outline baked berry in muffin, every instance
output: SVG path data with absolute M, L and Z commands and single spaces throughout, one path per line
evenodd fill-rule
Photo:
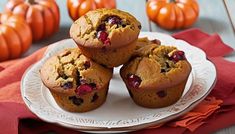
M 75 112 L 84 112 L 92 110 L 100 106 L 105 102 L 108 90 L 109 82 L 112 76 L 112 70 L 104 67 L 94 62 L 88 58 L 84 56 L 78 48 L 68 49 L 48 59 L 42 67 L 40 71 L 41 78 L 44 84 L 50 91 L 55 100 L 60 107 L 68 111 Z
M 150 108 L 154 108 L 165 107 L 170 105 L 176 102 L 181 96 L 183 92 L 189 75 L 191 71 L 191 65 L 187 60 L 183 51 L 179 50 L 175 47 L 169 46 L 164 46 L 153 44 L 152 44 L 141 47 L 135 51 L 132 58 L 128 63 L 124 64 L 120 71 L 121 76 L 125 83 L 128 89 L 130 95 L 135 103 L 141 106 Z
M 108 67 L 115 67 L 120 65 L 124 63 L 129 59 L 135 48 L 137 39 L 141 28 L 141 25 L 134 17 L 128 13 L 117 9 L 99 9 L 90 11 L 86 14 L 73 23 L 70 30 L 70 35 L 74 40 L 78 46 L 81 50 L 83 54 L 97 62 L 104 65 Z

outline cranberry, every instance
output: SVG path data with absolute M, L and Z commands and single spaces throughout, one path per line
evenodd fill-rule
M 161 73 L 163 73 L 167 72 L 166 69 L 161 69 Z
M 73 83 L 71 82 L 67 82 L 65 83 L 61 86 L 65 89 L 69 89 L 73 87 Z
M 173 52 L 173 54 L 168 58 L 171 60 L 175 62 L 175 63 L 179 61 L 180 60 L 185 60 L 185 58 L 186 60 L 185 55 L 183 51 L 177 51 Z
M 94 102 L 100 97 L 96 94 L 98 93 L 95 93 L 92 98 L 91 102 Z
M 159 91 L 158 90 L 157 95 L 161 98 L 162 98 L 166 96 L 168 94 L 163 90 Z
M 83 99 L 79 98 L 78 98 L 75 96 L 70 96 L 69 99 L 70 100 L 74 103 L 72 104 L 78 105 L 78 106 L 82 104 L 84 102 Z
M 116 16 L 110 16 L 112 17 L 108 17 L 107 22 L 108 20 L 108 23 L 112 25 L 117 24 L 121 24 L 121 18 Z
M 133 74 L 129 74 L 127 77 L 128 85 L 134 88 L 138 88 L 142 81 L 140 78 L 141 77 L 137 77 L 139 76 Z
M 105 46 L 106 45 L 110 45 L 111 43 L 109 38 L 106 38 L 108 39 L 104 41 Z
M 104 31 L 100 31 L 97 33 L 97 37 L 101 42 L 102 40 L 103 44 L 108 45 L 110 45 L 110 39 L 108 38 L 108 34 Z
M 84 95 L 85 94 L 94 91 L 92 90 L 96 88 L 92 87 L 94 86 L 86 83 L 84 84 L 80 84 L 82 85 L 78 86 L 76 90 L 75 89 L 76 94 L 80 96 L 80 95 Z
M 89 84 L 94 90 L 96 88 L 96 84 L 94 83 L 89 83 Z
M 106 29 L 105 23 L 102 23 L 102 24 L 98 26 L 97 31 L 105 31 Z
M 90 67 L 90 62 L 89 61 L 85 61 L 84 65 L 85 69 L 91 68 Z

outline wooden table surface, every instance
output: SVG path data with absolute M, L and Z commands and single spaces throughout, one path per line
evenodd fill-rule
M 200 15 L 198 20 L 192 27 L 199 28 L 205 32 L 210 33 L 208 34 L 218 33 L 224 42 L 235 49 L 235 0 L 198 0 L 200 7 Z M 117 0 L 117 8 L 122 10 L 127 11 L 134 15 L 142 24 L 142 31 L 147 31 L 160 32 L 170 34 L 177 32 L 178 31 L 167 31 L 160 28 L 153 23 L 148 20 L 145 10 L 145 6 L 146 0 Z M 52 37 L 46 40 L 34 43 L 28 52 L 24 56 L 29 55 L 38 49 L 47 45 L 66 38 L 69 38 L 69 29 L 72 22 L 68 15 L 66 7 L 66 0 L 56 0 L 59 5 L 61 14 L 61 21 L 60 28 L 59 32 Z M 215 133 L 217 134 L 235 134 L 235 126 L 231 126 L 233 127 L 225 128 Z M 0 12 L 2 12 L 5 4 L 8 0 L 0 0 Z M 229 60 L 235 61 L 235 53 L 234 53 L 225 58 Z

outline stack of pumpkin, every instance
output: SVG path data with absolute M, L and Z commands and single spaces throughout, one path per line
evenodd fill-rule
M 54 0 L 41 0 L 37 1 L 33 0 L 9 0 L 5 8 L 5 12 L 0 14 L 0 51 L 1 49 L 0 57 L 0 61 L 2 61 L 19 57 L 30 48 L 32 41 L 38 41 L 46 38 L 50 36 L 54 33 L 59 29 L 60 15 L 58 6 Z

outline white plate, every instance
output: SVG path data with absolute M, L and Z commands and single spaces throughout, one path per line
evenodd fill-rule
M 39 74 L 39 70 L 45 61 L 47 59 L 59 51 L 68 48 L 76 47 L 76 46 L 72 39 L 63 40 L 49 46 L 45 54 L 44 58 L 27 70 L 22 80 L 21 89 L 23 99 L 30 110 L 43 120 L 49 122 L 58 124 L 67 127 L 82 131 L 98 133 L 99 132 L 126 132 L 140 129 L 173 119 L 185 113 L 190 110 L 206 97 L 214 86 L 216 78 L 216 70 L 214 65 L 206 59 L 205 53 L 201 50 L 188 44 L 187 42 L 181 40 L 177 40 L 168 35 L 159 33 L 141 32 L 140 37 L 146 36 L 150 39 L 157 39 L 161 40 L 162 44 L 175 46 L 179 49 L 184 51 L 188 60 L 192 66 L 192 71 L 189 78 L 183 95 L 178 102 L 170 106 L 164 108 L 152 109 L 144 108 L 136 105 L 130 98 L 126 88 L 119 75 L 119 68 L 115 68 L 113 77 L 111 81 L 108 96 L 106 102 L 100 107 L 92 111 L 84 113 L 72 113 L 65 111 L 58 106 L 47 88 L 42 83 Z

